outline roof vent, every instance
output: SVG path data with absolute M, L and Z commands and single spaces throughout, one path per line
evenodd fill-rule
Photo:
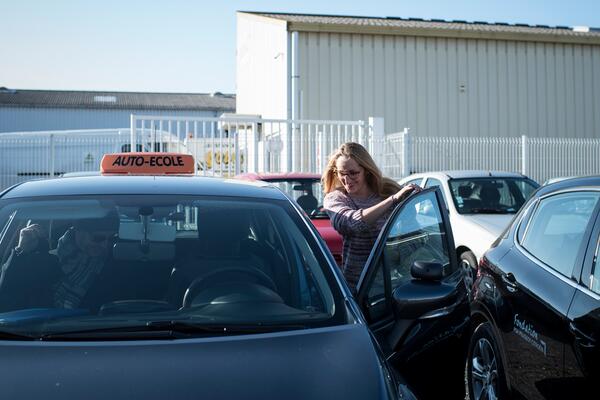
M 223 93 L 217 91 L 212 93 L 209 95 L 212 97 L 222 97 L 224 96 Z
M 117 99 L 116 96 L 104 96 L 96 95 L 98 96 L 94 96 L 94 102 L 103 103 L 116 103 Z
M 585 33 L 589 32 L 590 28 L 586 26 L 575 26 L 571 29 L 575 32 L 581 32 Z

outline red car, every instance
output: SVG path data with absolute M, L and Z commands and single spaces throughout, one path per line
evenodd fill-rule
M 309 217 L 326 243 L 338 264 L 341 265 L 342 259 L 342 238 L 332 227 L 328 216 L 323 210 L 322 205 L 324 196 L 320 182 L 321 175 L 312 173 L 249 173 L 237 175 L 237 179 L 268 182 L 278 187 L 291 198 L 295 200 L 306 213 Z

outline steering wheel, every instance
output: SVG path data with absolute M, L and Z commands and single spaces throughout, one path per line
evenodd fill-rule
M 242 278 L 244 282 L 248 280 L 248 276 L 258 281 L 259 284 L 264 286 L 274 292 L 277 292 L 277 286 L 271 277 L 257 267 L 229 267 L 216 270 L 195 278 L 185 292 L 182 307 L 187 308 L 191 307 L 194 298 L 195 298 L 203 291 L 211 287 L 218 283 L 229 282 L 233 282 L 232 278 L 227 278 L 226 275 L 246 276 L 246 278 Z M 238 283 L 241 279 L 237 279 Z

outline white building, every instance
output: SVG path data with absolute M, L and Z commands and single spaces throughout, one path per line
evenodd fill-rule
M 8 89 L 1 86 L 0 91 L 0 132 L 8 132 L 97 129 L 129 128 L 131 114 L 200 117 L 218 117 L 225 113 L 235 112 L 235 96 L 218 93 L 210 94 L 175 93 L 117 92 L 38 90 Z
M 370 116 L 385 117 L 385 133 L 393 133 L 409 126 L 413 135 L 463 137 L 492 136 L 565 137 L 592 138 L 600 136 L 600 29 L 516 25 L 497 23 L 358 17 L 242 12 L 237 13 L 237 113 L 258 114 L 265 118 L 346 120 L 364 120 Z

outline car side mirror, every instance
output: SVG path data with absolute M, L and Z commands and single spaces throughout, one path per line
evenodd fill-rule
M 413 279 L 396 288 L 393 292 L 394 305 L 398 314 L 404 319 L 415 319 L 424 317 L 450 306 L 456 302 L 460 295 L 455 286 L 442 283 L 444 268 L 443 264 L 438 262 L 426 261 L 415 261 L 411 268 L 411 272 Z
M 411 274 L 414 279 L 416 279 L 433 282 L 437 282 L 441 281 L 444 275 L 444 267 L 441 263 L 437 262 L 425 261 L 415 261 L 411 267 Z

